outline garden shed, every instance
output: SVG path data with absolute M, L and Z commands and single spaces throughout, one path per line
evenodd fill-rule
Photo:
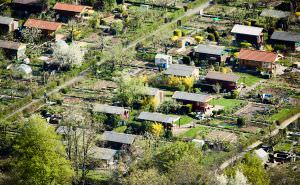
M 29 16 L 30 13 L 39 13 L 47 9 L 48 7 L 48 3 L 47 5 L 46 1 L 40 0 L 12 0 L 11 4 L 15 14 L 20 17 Z
M 177 91 L 173 94 L 172 98 L 179 102 L 183 103 L 184 105 L 189 104 L 193 105 L 192 106 L 192 111 L 199 112 L 204 112 L 210 108 L 210 107 L 208 103 L 212 98 L 212 96 L 205 94 L 190 93 L 186 92 Z
M 123 118 L 128 118 L 129 116 L 129 109 L 125 109 L 124 107 L 112 106 L 104 104 L 94 104 L 93 111 L 94 112 L 98 112 L 108 114 L 112 114 L 119 115 Z
M 0 49 L 2 49 L 3 50 L 5 55 L 10 58 L 12 59 L 13 58 L 20 59 L 25 58 L 26 45 L 22 43 L 9 41 L 4 40 L 0 40 Z
M 241 76 L 236 75 L 232 73 L 225 73 L 213 71 L 209 71 L 205 77 L 206 84 L 207 83 L 211 85 L 214 85 L 219 84 L 223 90 L 224 89 L 225 89 L 230 91 L 236 89 L 238 85 L 238 81 L 240 77 Z
M 236 41 L 241 42 L 248 42 L 256 46 L 260 46 L 263 42 L 263 28 L 259 27 L 257 27 L 241 25 L 236 24 L 231 31 L 231 33 L 235 35 L 235 37 Z
M 270 73 L 273 73 L 276 67 L 276 65 L 275 63 L 278 59 L 278 54 L 273 52 L 264 51 L 258 50 L 245 49 L 241 49 L 239 53 L 238 59 L 240 68 L 245 69 L 255 70 L 260 69 Z
M 0 16 L 0 33 L 6 33 L 14 31 L 17 29 L 18 29 L 18 22 L 13 19 L 15 18 L 7 17 Z
M 151 112 L 141 112 L 139 116 L 138 117 L 139 120 L 141 120 L 155 122 L 161 123 L 166 127 L 173 127 L 174 122 L 180 120 L 180 116 L 169 115 L 161 114 L 163 113 Z
M 300 50 L 300 33 L 292 32 L 274 31 L 270 39 L 270 42 L 274 45 L 284 45 L 288 48 L 294 51 L 296 50 Z
M 32 28 L 36 28 L 42 30 L 43 33 L 48 36 L 53 33 L 57 31 L 57 30 L 61 28 L 62 24 L 57 22 L 46 21 L 42 20 L 34 19 L 28 19 L 24 24 L 25 27 Z
M 111 149 L 109 148 L 105 148 L 94 146 L 88 152 L 89 157 L 95 162 L 100 161 L 100 162 L 102 161 L 106 164 L 102 165 L 100 163 L 101 167 L 108 167 L 114 164 L 114 160 L 116 155 L 118 152 L 118 150 Z
M 119 133 L 112 131 L 105 131 L 102 136 L 102 141 L 104 141 L 105 142 L 107 147 L 110 147 L 116 149 L 121 149 L 123 145 L 124 146 L 129 146 L 133 144 L 137 136 L 132 134 Z
M 171 75 L 179 77 L 193 77 L 197 79 L 198 79 L 199 75 L 199 69 L 197 67 L 193 66 L 184 65 L 180 64 L 171 64 L 168 69 L 163 72 L 166 75 Z
M 155 65 L 163 68 L 168 68 L 171 63 L 172 65 L 172 56 L 164 54 L 156 54 L 155 59 Z
M 225 62 L 228 56 L 227 52 L 225 52 L 225 47 L 223 46 L 209 45 L 205 45 L 201 44 L 197 46 L 196 46 L 193 53 L 194 59 L 201 60 L 206 60 L 211 64 Z
M 62 21 L 62 22 L 66 22 L 71 18 L 81 18 L 85 15 L 83 14 L 88 14 L 92 9 L 93 8 L 89 6 L 70 4 L 57 2 L 52 9 L 55 10 L 56 15 L 56 19 Z

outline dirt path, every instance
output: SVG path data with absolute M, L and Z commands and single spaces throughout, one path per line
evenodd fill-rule
M 271 134 L 266 134 L 262 139 L 257 141 L 253 143 L 245 149 L 240 153 L 233 157 L 232 157 L 224 162 L 219 168 L 218 171 L 222 171 L 223 170 L 227 167 L 232 164 L 236 161 L 242 158 L 247 152 L 252 150 L 259 146 L 259 145 L 263 143 L 261 140 L 266 139 L 270 137 L 274 136 L 278 134 L 280 129 L 284 129 L 285 128 L 290 124 L 295 121 L 300 117 L 300 113 L 297 114 L 291 117 L 286 120 L 279 126 L 273 131 L 272 130 Z

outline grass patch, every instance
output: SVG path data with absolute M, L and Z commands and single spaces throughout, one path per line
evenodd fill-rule
M 292 116 L 300 112 L 300 107 L 296 107 L 292 108 L 288 109 L 289 108 L 282 109 L 277 113 L 271 116 L 268 120 L 270 122 L 278 121 L 280 123 Z
M 181 119 L 175 122 L 175 124 L 179 125 L 180 122 L 180 125 L 184 125 L 189 123 L 194 119 L 189 116 L 185 115 L 186 116 L 181 116 Z
M 290 151 L 291 150 L 293 145 L 291 144 L 293 143 L 289 143 L 283 142 L 284 143 L 279 143 L 274 146 L 274 150 L 277 151 Z
M 201 126 L 197 126 L 199 127 L 192 128 L 186 132 L 180 135 L 180 136 L 185 137 L 192 138 L 196 138 L 197 136 L 201 136 L 198 138 L 201 138 L 208 134 L 211 130 L 212 129 L 207 127 Z
M 122 126 L 118 127 L 112 130 L 119 133 L 124 133 L 126 131 L 127 127 L 128 126 Z
M 240 76 L 241 77 L 238 82 L 239 83 L 243 83 L 247 86 L 251 86 L 259 82 L 262 78 L 249 74 L 245 73 L 234 73 Z
M 209 102 L 212 105 L 218 105 L 223 106 L 225 110 L 229 110 L 234 108 L 235 107 L 239 106 L 245 102 L 242 100 L 230 99 L 220 98 L 218 99 L 214 99 Z

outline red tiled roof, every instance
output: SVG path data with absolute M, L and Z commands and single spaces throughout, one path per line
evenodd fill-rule
M 86 7 L 87 9 L 87 6 L 77 5 L 72 4 L 60 3 L 56 3 L 54 7 L 52 8 L 55 10 L 59 10 L 73 12 L 81 13 Z
M 55 31 L 61 27 L 62 25 L 61 23 L 46 21 L 34 19 L 28 19 L 25 23 L 24 25 L 25 27 L 36 28 L 43 30 L 46 30 Z
M 258 50 L 245 49 L 241 49 L 241 52 L 240 50 L 238 58 L 243 60 L 247 60 L 263 62 L 275 62 L 278 55 L 276 53 L 264 51 Z

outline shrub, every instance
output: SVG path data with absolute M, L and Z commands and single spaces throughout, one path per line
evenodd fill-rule
M 182 31 L 178 29 L 174 30 L 173 35 L 174 33 L 174 36 L 182 37 Z
M 231 98 L 236 99 L 239 95 L 239 91 L 235 90 L 233 92 L 232 90 L 231 97 Z
M 251 22 L 249 21 L 244 21 L 243 24 L 247 26 L 251 26 Z
M 171 39 L 174 43 L 176 41 L 180 38 L 177 36 L 172 36 Z
M 182 30 L 182 36 L 186 36 L 188 32 L 187 30 Z
M 215 35 L 211 33 L 209 34 L 208 35 L 207 39 L 211 41 L 215 41 Z
M 264 47 L 266 51 L 272 52 L 274 50 L 271 45 L 265 45 L 265 47 Z
M 198 42 L 196 43 L 200 43 L 204 38 L 205 37 L 199 36 L 195 36 L 195 40 Z
M 217 41 L 219 41 L 220 37 L 218 31 L 215 31 L 214 34 L 216 42 Z
M 240 44 L 242 48 L 247 48 L 252 47 L 252 44 L 247 42 L 241 42 Z
M 215 33 L 216 29 L 217 30 L 215 26 L 211 26 L 207 27 L 207 30 L 205 30 L 209 33 Z
M 240 128 L 241 127 L 245 125 L 245 119 L 241 117 L 237 118 L 237 124 Z
M 277 44 L 275 45 L 274 46 L 274 50 L 277 51 L 282 51 L 286 50 L 286 46 L 285 45 Z
M 183 64 L 185 64 L 190 65 L 191 61 L 191 58 L 188 56 L 183 56 L 183 60 L 182 58 Z

